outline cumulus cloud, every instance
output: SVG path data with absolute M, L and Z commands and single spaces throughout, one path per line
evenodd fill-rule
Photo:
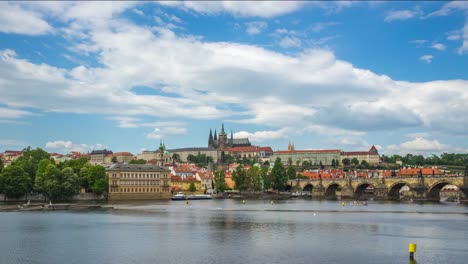
M 264 30 L 266 29 L 268 25 L 266 22 L 260 21 L 252 21 L 254 22 L 249 22 L 245 23 L 246 27 L 246 30 L 247 34 L 251 35 L 255 35 L 259 34 Z
M 349 131 L 381 130 L 411 127 L 421 127 L 452 133 L 466 134 L 468 106 L 467 80 L 416 82 L 409 82 L 398 80 L 353 65 L 336 57 L 329 49 L 307 49 L 293 55 L 289 55 L 257 46 L 237 43 L 208 41 L 199 36 L 180 34 L 163 27 L 148 27 L 135 24 L 118 16 L 119 12 L 135 6 L 118 3 L 105 11 L 104 20 L 91 10 L 77 9 L 81 15 L 69 13 L 69 9 L 59 2 L 50 4 L 60 11 L 50 11 L 53 15 L 61 11 L 65 14 L 63 19 L 78 38 L 73 42 L 74 52 L 86 51 L 94 54 L 97 61 L 96 66 L 78 66 L 71 69 L 62 68 L 45 63 L 37 64 L 23 58 L 11 50 L 0 50 L 0 104 L 11 105 L 22 111 L 28 107 L 46 111 L 81 113 L 97 113 L 115 117 L 118 125 L 124 127 L 143 126 L 140 118 L 171 119 L 183 118 L 196 119 L 230 119 L 237 122 L 268 126 L 274 131 L 283 128 L 303 128 L 311 124 Z M 159 95 L 144 95 L 133 93 L 132 88 L 140 86 L 149 87 L 157 91 Z M 161 126 L 150 126 L 159 129 L 147 134 L 151 138 L 160 138 L 167 134 Z M 173 132 L 182 134 L 184 126 L 168 126 L 176 128 Z M 115 109 L 126 109 L 117 115 Z M 38 6 L 38 10 L 53 9 Z
M 290 137 L 290 135 L 291 131 L 287 128 L 283 128 L 283 129 L 268 131 L 258 131 L 251 133 L 252 132 L 242 131 L 235 133 L 234 132 L 234 137 L 237 138 L 248 138 L 254 143 L 258 142 L 262 142 L 266 140 L 280 139 L 284 139 Z
M 167 126 L 163 126 L 165 127 L 156 128 L 151 132 L 146 134 L 146 138 L 151 139 L 161 139 L 173 136 L 178 136 L 187 134 L 187 130 L 185 127 Z
M 45 148 L 54 151 L 60 151 L 64 153 L 67 153 L 72 151 L 85 152 L 86 152 L 97 149 L 104 149 L 105 147 L 104 145 L 100 144 L 91 145 L 87 144 L 76 144 L 71 141 L 57 140 L 59 141 L 50 141 L 46 143 Z
M 397 154 L 404 155 L 408 153 L 415 154 L 427 155 L 432 154 L 438 154 L 446 152 L 468 152 L 468 150 L 456 147 L 441 143 L 437 140 L 433 140 L 427 139 L 423 137 L 416 137 L 408 141 L 398 144 L 394 144 L 390 145 L 385 148 L 385 153 L 392 154 Z
M 417 8 L 418 9 L 412 10 L 399 10 L 391 11 L 387 12 L 387 13 L 384 19 L 385 22 L 391 22 L 397 20 L 406 20 L 419 17 L 423 14 L 421 10 Z
M 431 63 L 434 57 L 433 55 L 424 55 L 419 58 L 419 59 L 429 64 Z
M 298 10 L 307 3 L 300 1 L 286 1 L 282 2 L 276 1 L 176 1 L 159 1 L 160 4 L 192 11 L 208 15 L 217 15 L 221 13 L 227 13 L 235 16 L 250 17 L 261 17 L 268 18 L 288 14 Z
M 30 35 L 41 35 L 51 33 L 53 32 L 53 28 L 49 25 L 47 21 L 42 18 L 41 14 L 33 11 L 22 8 L 21 6 L 15 3 L 5 2 L 0 2 L 0 32 Z
M 441 51 L 445 50 L 446 47 L 444 47 L 446 46 L 440 43 L 436 43 L 431 46 L 434 50 L 435 49 Z
M 311 28 L 310 26 L 311 31 L 316 33 L 320 32 L 326 28 L 340 24 L 337 22 L 333 22 L 334 21 L 330 22 L 320 22 L 312 24 Z

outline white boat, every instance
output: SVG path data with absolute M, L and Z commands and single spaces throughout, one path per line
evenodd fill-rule
M 203 194 L 200 194 L 196 195 L 191 195 L 186 198 L 189 200 L 205 200 L 212 199 L 211 195 Z
M 179 192 L 170 199 L 172 200 L 187 200 L 187 197 L 183 192 Z

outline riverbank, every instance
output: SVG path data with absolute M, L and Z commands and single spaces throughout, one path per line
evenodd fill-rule
M 48 211 L 69 210 L 106 210 L 113 209 L 113 205 L 96 204 L 92 204 L 70 203 L 52 204 L 40 203 L 32 203 L 30 204 L 18 204 L 4 205 L 0 206 L 0 212 L 6 212 L 39 211 Z

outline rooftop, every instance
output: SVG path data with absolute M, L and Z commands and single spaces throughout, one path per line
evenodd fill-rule
M 154 171 L 165 172 L 169 172 L 171 171 L 166 168 L 161 166 L 149 164 L 118 164 L 111 166 L 108 171 L 133 171 L 131 172 L 138 171 L 143 171 L 147 172 Z

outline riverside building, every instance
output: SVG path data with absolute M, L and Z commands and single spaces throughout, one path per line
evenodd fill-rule
M 170 170 L 157 165 L 139 164 L 118 164 L 110 167 L 107 172 L 109 187 L 109 200 L 119 200 L 142 199 L 169 199 L 171 196 L 171 185 Z

